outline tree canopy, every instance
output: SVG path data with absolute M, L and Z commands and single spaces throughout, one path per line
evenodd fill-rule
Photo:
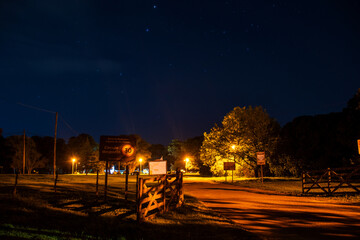
M 93 138 L 93 137 L 87 134 L 81 134 L 76 137 L 72 137 L 70 138 L 67 146 L 68 148 L 68 159 L 75 158 L 80 164 L 78 165 L 78 169 L 81 170 L 85 170 L 86 173 L 96 166 L 92 165 L 94 164 L 94 154 L 97 150 L 98 149 L 98 145 Z
M 210 167 L 213 174 L 218 175 L 224 174 L 223 167 L 223 162 L 235 161 L 242 174 L 249 175 L 257 175 L 256 152 L 265 151 L 268 163 L 275 150 L 279 135 L 280 127 L 276 120 L 270 117 L 262 107 L 249 107 L 236 107 L 224 117 L 221 126 L 215 125 L 209 133 L 204 133 L 204 140 L 201 149 L 200 157 L 203 162 Z

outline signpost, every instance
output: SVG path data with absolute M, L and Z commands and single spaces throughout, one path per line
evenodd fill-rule
M 226 172 L 225 177 L 225 181 L 227 181 L 226 177 L 227 175 L 227 170 L 231 170 L 234 171 L 235 169 L 235 162 L 224 162 L 224 169 Z M 233 179 L 232 177 L 232 181 L 233 183 Z
M 260 165 L 261 167 L 261 174 L 262 184 L 263 182 L 263 167 L 261 166 L 265 165 L 265 152 L 258 152 L 256 153 L 257 159 L 257 165 Z
M 165 175 L 167 172 L 167 161 L 156 160 L 154 161 L 150 161 L 149 164 L 149 169 L 150 175 Z
M 108 171 L 108 161 L 115 161 L 124 162 L 126 163 L 135 160 L 135 142 L 136 144 L 135 138 L 128 136 L 123 135 L 121 136 L 100 136 L 99 157 L 99 161 L 106 161 L 105 180 L 105 184 L 104 195 L 106 200 L 107 193 Z M 127 165 L 126 170 L 125 196 L 125 199 L 127 199 L 128 183 L 129 168 Z

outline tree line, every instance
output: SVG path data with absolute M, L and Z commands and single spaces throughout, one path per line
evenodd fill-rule
M 236 162 L 236 174 L 243 176 L 257 176 L 259 172 L 256 157 L 256 152 L 265 152 L 266 159 L 265 172 L 268 176 L 299 176 L 302 171 L 329 168 L 351 166 L 360 164 L 360 159 L 356 142 L 360 137 L 360 88 L 349 101 L 347 105 L 341 112 L 310 116 L 301 116 L 282 126 L 260 106 L 252 107 L 236 107 L 226 115 L 221 123 L 215 125 L 209 132 L 205 132 L 203 136 L 199 136 L 182 141 L 177 139 L 172 140 L 168 146 L 157 144 L 151 144 L 135 134 L 137 154 L 135 161 L 129 163 L 131 172 L 138 167 L 138 159 L 141 158 L 145 160 L 143 167 L 147 167 L 148 160 L 162 159 L 167 160 L 169 170 L 181 168 L 191 171 L 198 171 L 203 175 L 224 175 L 223 162 Z M 67 143 L 64 139 L 57 139 L 57 166 L 59 173 L 71 173 L 72 169 L 71 158 L 77 159 L 78 165 L 78 170 L 87 173 L 104 170 L 104 162 L 99 161 L 99 147 L 93 137 L 87 134 L 81 134 L 70 138 Z M 30 173 L 35 170 L 44 173 L 51 173 L 53 168 L 53 151 L 54 137 L 44 136 L 25 137 L 26 172 Z M 16 169 L 22 169 L 23 160 L 24 136 L 11 136 L 4 138 L 0 128 L 0 164 L 3 172 L 12 172 Z M 119 170 L 125 167 L 115 164 Z
M 22 135 L 7 136 L 5 139 L 2 134 L 2 129 L 0 129 L 0 172 L 7 173 L 13 173 L 16 171 L 23 172 L 23 157 L 25 148 L 25 173 L 29 174 L 34 173 L 43 173 L 45 174 L 53 172 L 54 146 L 54 138 L 49 136 L 39 137 L 41 136 L 34 136 L 30 137 Z M 62 138 L 57 139 L 56 148 L 56 165 L 58 173 L 72 173 L 72 159 L 76 159 L 76 168 L 79 172 L 88 173 L 93 173 L 97 171 L 101 172 L 105 170 L 105 162 L 99 160 L 99 145 L 90 134 L 81 134 L 80 135 L 72 137 L 67 142 Z M 132 135 L 136 141 L 136 156 L 135 161 L 126 163 L 129 167 L 130 171 L 132 172 L 139 167 L 139 158 L 144 159 L 143 168 L 148 166 L 148 161 L 152 160 L 163 159 L 168 161 L 169 170 L 174 168 L 176 159 L 175 156 L 171 156 L 168 151 L 168 147 L 160 144 L 151 144 L 147 142 L 138 135 Z M 118 170 L 125 169 L 126 165 L 121 166 L 118 162 L 110 163 Z
M 277 121 L 269 116 L 261 106 L 255 107 L 236 107 L 225 116 L 221 124 L 216 124 L 209 133 L 204 133 L 204 140 L 200 149 L 200 160 L 209 167 L 214 175 L 224 175 L 223 162 L 236 162 L 238 175 L 249 176 L 257 176 L 259 172 L 259 166 L 257 165 L 256 152 L 265 152 L 266 160 L 265 170 L 268 176 L 299 176 L 303 170 L 318 170 L 326 168 L 346 167 L 360 164 L 360 159 L 357 147 L 357 139 L 360 139 L 360 88 L 355 95 L 349 100 L 347 105 L 342 112 L 311 116 L 302 116 L 297 118 L 281 127 Z

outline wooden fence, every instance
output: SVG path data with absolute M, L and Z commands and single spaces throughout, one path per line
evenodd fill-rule
M 176 173 L 178 174 L 170 175 L 163 175 L 151 178 L 147 178 L 139 177 L 137 183 L 136 201 L 137 205 L 137 221 L 142 222 L 154 217 L 156 214 L 165 212 L 170 209 L 182 206 L 184 200 L 183 191 L 183 176 L 181 172 Z
M 303 172 L 302 177 L 302 194 L 308 194 L 313 189 L 312 193 L 324 193 L 328 195 L 331 195 L 336 192 L 347 193 L 360 193 L 360 166 L 356 166 L 358 167 L 330 169 L 325 170 L 321 171 Z

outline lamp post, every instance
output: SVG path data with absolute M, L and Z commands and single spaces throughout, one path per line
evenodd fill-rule
M 236 147 L 237 146 L 233 145 L 230 147 L 233 149 L 233 153 L 234 163 L 235 165 L 235 151 Z M 234 173 L 233 175 L 234 171 L 232 169 L 232 182 L 233 184 L 233 179 Z
M 139 159 L 140 167 L 140 173 L 139 171 L 140 175 L 142 171 L 141 167 L 141 164 L 143 159 L 141 158 Z
M 72 174 L 74 174 L 74 164 L 76 160 L 74 157 L 72 160 Z
M 185 161 L 185 171 L 187 174 L 187 163 L 189 162 L 189 158 L 187 158 L 183 161 Z

